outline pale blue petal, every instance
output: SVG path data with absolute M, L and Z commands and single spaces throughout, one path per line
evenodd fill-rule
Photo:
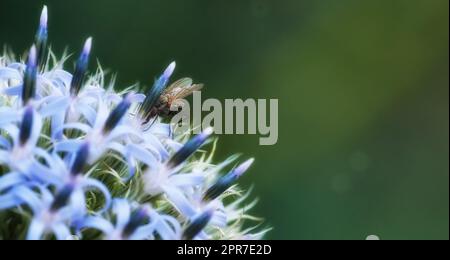
M 112 143 L 108 143 L 107 146 L 108 149 L 114 151 L 123 156 L 127 155 L 126 154 L 126 151 L 125 146 L 117 142 L 110 142 Z
M 37 147 L 32 151 L 35 153 L 36 157 L 40 159 L 44 159 L 44 160 L 49 166 L 53 162 L 53 158 L 52 158 L 51 154 L 50 154 L 45 150 L 41 148 Z
M 52 155 L 52 160 L 51 167 L 58 175 L 62 177 L 67 176 L 67 175 L 69 171 L 67 167 L 67 165 L 63 158 L 60 158 L 58 154 L 55 152 L 53 152 Z
M 22 186 L 17 186 L 19 187 L 16 187 L 11 191 L 14 196 L 18 198 L 30 207 L 34 213 L 35 214 L 39 213 L 42 206 L 42 202 L 38 197 L 36 193 L 35 193 L 30 189 L 26 187 Z
M 148 224 L 150 225 L 143 226 L 138 228 L 133 234 L 129 236 L 128 240 L 136 241 L 139 240 L 154 240 L 155 238 L 153 234 L 155 231 L 154 224 Z
M 48 205 L 53 202 L 54 198 L 53 194 L 46 188 L 40 185 L 38 185 L 37 188 L 39 189 L 41 196 L 42 204 L 44 205 Z
M 104 124 L 107 119 L 109 115 L 109 111 L 108 108 L 104 102 L 101 98 L 98 99 L 97 108 L 97 116 L 95 121 L 94 128 L 98 129 L 103 128 Z
M 32 180 L 44 185 L 54 185 L 58 186 L 61 185 L 63 180 L 54 175 L 53 171 L 49 168 L 37 161 L 33 161 L 30 168 L 29 169 L 29 176 Z
M 160 164 L 155 158 L 153 154 L 149 152 L 149 151 L 142 148 L 137 145 L 131 144 L 129 144 L 126 148 L 127 152 L 127 156 L 130 156 L 143 163 L 150 167 L 153 167 Z
M 170 124 L 157 123 L 153 125 L 149 130 L 150 133 L 164 138 L 171 138 L 172 136 L 172 128 Z
M 81 229 L 95 229 L 100 231 L 107 235 L 108 235 L 114 232 L 114 228 L 112 224 L 108 221 L 102 218 L 94 216 L 93 216 L 85 218 L 80 224 L 79 227 Z
M 123 182 L 126 183 L 132 179 L 135 175 L 136 174 L 137 164 L 136 160 L 130 156 L 126 158 L 129 175 L 127 177 L 123 178 L 122 179 Z
M 70 240 L 72 237 L 72 235 L 69 228 L 64 224 L 62 223 L 56 223 L 52 225 L 51 228 L 57 240 Z
M 89 94 L 89 89 L 86 93 L 86 91 L 83 91 L 78 95 L 77 100 L 80 104 L 78 105 L 83 105 L 96 104 L 101 97 L 97 95 L 93 95 Z
M 95 123 L 96 118 L 97 114 L 97 111 L 90 106 L 88 105 L 79 104 L 76 109 L 79 111 L 88 122 L 90 125 L 94 125 Z
M 190 218 L 196 215 L 197 213 L 194 207 L 189 201 L 186 197 L 178 188 L 167 186 L 163 186 L 163 190 L 164 190 L 169 201 L 176 207 L 179 212 L 185 216 L 185 217 Z
M 192 173 L 194 174 L 182 174 L 172 175 L 170 178 L 171 185 L 172 184 L 179 187 L 186 188 L 196 186 L 202 184 L 205 180 L 205 178 L 203 174 L 198 174 Z
M 180 149 L 185 145 L 181 143 L 170 139 L 167 139 L 165 143 L 166 143 L 166 144 L 171 150 L 176 151 L 180 150 Z
M 0 137 L 0 148 L 7 149 L 5 150 L 10 150 L 12 147 L 10 142 L 5 137 L 1 136 Z
M 3 126 L 11 123 L 20 121 L 21 119 L 21 113 L 18 112 L 14 110 L 6 109 L 1 109 L 0 112 L 0 127 L 4 127 Z
M 12 62 L 14 63 L 10 63 L 8 66 L 8 68 L 10 68 L 20 71 L 24 71 L 26 67 L 26 65 L 22 63 L 16 62 Z
M 3 94 L 10 96 L 17 96 L 21 95 L 22 91 L 22 85 L 16 85 L 18 86 L 14 86 L 3 89 Z
M 66 215 L 67 219 L 72 217 L 77 219 L 83 217 L 86 213 L 87 209 L 86 208 L 86 200 L 85 195 L 83 190 L 79 189 L 76 189 L 72 195 L 71 200 L 71 206 L 67 209 L 68 211 Z
M 159 220 L 156 224 L 155 228 L 157 233 L 160 235 L 161 239 L 166 240 L 174 240 L 178 238 L 176 235 L 176 233 L 168 224 L 168 223 L 162 220 Z
M 144 133 L 143 137 L 145 140 L 145 148 L 154 152 L 157 160 L 159 161 L 163 161 L 167 160 L 168 157 L 169 159 L 169 154 L 167 150 L 158 138 L 157 138 L 152 134 Z
M 10 163 L 10 157 L 9 159 L 10 152 L 8 151 L 4 151 L 0 150 L 0 163 L 2 163 L 6 164 Z
M 65 89 L 68 89 L 72 80 L 72 75 L 66 71 L 58 69 L 57 70 L 47 73 L 45 73 L 49 75 L 47 77 L 51 79 L 56 86 L 58 86 L 61 90 Z
M 19 129 L 17 125 L 13 124 L 7 124 L 9 125 L 5 125 L 1 126 L 2 129 L 7 133 L 8 133 L 11 138 L 12 138 L 13 144 L 17 144 L 18 142 Z
M 129 222 L 131 211 L 129 203 L 124 199 L 115 199 L 113 205 L 113 211 L 115 214 L 117 219 L 116 222 L 116 228 L 120 230 L 122 230 L 127 224 Z
M 23 202 L 22 200 L 18 198 L 14 195 L 10 193 L 9 193 L 5 195 L 0 195 L 0 210 L 7 209 L 11 208 L 16 207 L 22 204 Z
M 175 218 L 171 216 L 167 215 L 161 215 L 162 221 L 165 221 L 168 225 L 169 223 L 170 228 L 173 230 L 175 238 L 173 239 L 177 239 L 181 236 L 182 230 L 180 222 Z
M 158 151 L 158 147 L 156 147 L 150 143 L 146 142 L 142 143 L 139 143 L 139 147 L 141 147 L 143 149 L 147 150 L 147 151 L 152 153 L 152 155 L 156 161 L 160 162 L 164 160 L 163 159 L 159 150 Z M 144 137 L 145 139 L 145 136 Z
M 128 126 L 123 125 L 119 125 L 110 133 L 107 139 L 107 142 L 109 142 L 123 136 L 134 136 L 140 139 L 142 139 L 142 137 L 139 132 L 132 128 Z
M 77 151 L 78 151 L 79 147 L 85 142 L 82 140 L 76 140 L 72 139 L 70 140 L 62 141 L 55 144 L 54 149 L 55 152 L 64 152 L 73 153 Z
M 151 134 L 147 134 L 149 135 L 145 135 L 146 143 L 147 141 L 148 145 L 154 147 L 158 152 L 161 157 L 161 160 L 166 160 L 168 159 L 170 155 L 167 150 L 162 144 L 160 140 Z
M 44 234 L 46 227 L 45 229 L 45 224 L 39 219 L 35 219 L 30 223 L 29 227 L 26 240 L 40 240 Z
M 27 180 L 26 179 L 22 174 L 15 172 L 10 172 L 12 173 L 8 173 L 1 177 L 0 178 L 0 193 L 5 190 L 15 186 L 16 185 L 23 183 Z
M 40 138 L 42 127 L 42 119 L 40 115 L 35 111 L 33 113 L 33 118 L 32 132 L 28 142 L 30 144 L 34 147 L 37 143 L 39 138 Z
M 3 67 L 5 68 L 0 68 L 0 80 L 7 80 L 11 79 L 20 80 L 22 79 L 22 75 L 15 69 L 9 68 Z
M 63 133 L 61 130 L 58 134 L 56 129 L 60 129 L 64 124 L 65 120 L 65 114 L 61 113 L 57 113 L 59 114 L 55 114 L 51 119 L 51 134 L 54 140 L 61 140 L 63 137 Z
M 57 97 L 63 96 L 64 95 L 62 91 L 56 86 L 55 86 L 51 80 L 44 76 L 38 76 L 37 79 L 37 93 L 42 98 L 40 99 L 39 99 L 38 103 L 45 103 L 48 101 L 46 100 L 51 100 Z
M 90 132 L 92 128 L 88 125 L 83 123 L 69 123 L 67 124 L 66 124 L 56 130 L 55 133 L 52 133 L 52 137 L 57 135 L 61 133 L 65 130 L 71 129 L 73 130 L 77 130 L 81 131 L 85 133 L 89 133 Z
M 196 240 L 210 240 L 211 238 L 206 232 L 202 231 L 193 239 Z
M 52 116 L 56 114 L 63 114 L 65 115 L 67 109 L 70 104 L 70 98 L 68 97 L 58 97 L 42 107 L 40 111 L 41 115 L 45 118 L 45 117 Z

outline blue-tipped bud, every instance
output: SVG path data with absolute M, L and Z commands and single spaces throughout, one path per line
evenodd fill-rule
M 25 109 L 20 128 L 19 137 L 19 141 L 21 146 L 25 145 L 30 138 L 32 133 L 32 131 L 34 111 L 32 106 L 29 106 Z
M 209 128 L 205 129 L 202 133 L 196 136 L 191 139 L 177 152 L 170 158 L 167 164 L 167 168 L 172 168 L 176 167 L 185 161 L 203 145 L 206 140 L 210 137 L 213 132 L 213 130 L 210 126 Z
M 255 160 L 252 158 L 243 163 L 233 170 L 224 176 L 220 178 L 217 182 L 206 191 L 203 197 L 204 202 L 205 201 L 210 201 L 215 199 L 218 197 L 230 188 L 237 180 L 243 174 L 248 170 Z
M 82 144 L 75 156 L 75 158 L 70 171 L 71 175 L 74 176 L 78 175 L 82 173 L 84 168 L 86 165 L 89 157 L 90 151 L 90 145 L 87 141 L 86 143 Z
M 111 113 L 107 119 L 104 126 L 103 131 L 103 132 L 106 136 L 109 133 L 116 127 L 127 112 L 130 107 L 132 103 L 132 94 L 128 94 L 115 108 Z
M 146 118 L 154 116 L 152 112 L 153 108 L 164 91 L 170 78 L 174 71 L 176 66 L 176 62 L 172 62 L 166 69 L 162 75 L 154 82 L 154 84 L 149 92 L 146 97 L 141 106 L 140 113 Z
M 67 205 L 68 204 L 72 194 L 74 190 L 74 186 L 73 184 L 69 184 L 65 186 L 56 194 L 54 199 L 51 205 L 50 210 L 52 212 L 56 212 Z
M 48 13 L 47 6 L 45 6 L 44 4 L 43 9 L 41 13 L 40 20 L 40 27 L 46 30 L 47 28 L 48 17 Z
M 35 42 L 37 50 L 37 54 L 38 64 L 43 64 L 46 49 L 47 45 L 48 35 L 48 27 L 47 29 L 48 15 L 47 8 L 48 7 L 44 6 L 41 14 L 39 27 L 36 36 Z
M 183 233 L 182 238 L 184 240 L 191 240 L 195 238 L 209 223 L 213 217 L 214 211 L 213 209 L 208 209 L 203 213 L 199 216 L 194 219 L 188 226 Z
M 124 238 L 127 238 L 133 234 L 136 230 L 136 229 L 145 224 L 148 219 L 148 213 L 146 209 L 142 208 L 140 208 L 131 214 L 130 218 L 128 222 L 125 226 L 123 230 L 122 235 Z
M 36 91 L 37 66 L 37 58 L 36 47 L 33 45 L 30 50 L 30 51 L 28 55 L 27 65 L 24 76 L 22 93 L 22 97 L 23 105 L 26 105 L 29 101 L 35 97 Z
M 160 79 L 163 81 L 163 84 L 167 84 L 168 81 L 172 75 L 176 67 L 176 62 L 172 62 L 166 69 Z
M 89 56 L 92 48 L 92 37 L 89 37 L 85 42 L 84 47 L 83 45 L 82 55 L 86 56 L 87 57 Z
M 85 76 L 88 67 L 89 59 L 90 54 L 92 46 L 92 38 L 88 38 L 85 43 L 81 54 L 77 62 L 75 71 L 72 78 L 70 91 L 72 96 L 77 96 L 81 89 Z

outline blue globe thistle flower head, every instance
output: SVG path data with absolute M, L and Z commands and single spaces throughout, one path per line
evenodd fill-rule
M 53 53 L 47 49 L 48 35 L 47 23 L 48 19 L 47 7 L 44 6 L 35 39 L 25 61 L 15 61 L 12 55 L 5 53 L 0 57 L 0 217 L 3 221 L 0 225 L 0 239 L 85 239 L 137 240 L 146 239 L 261 239 L 268 229 L 256 230 L 261 221 L 247 213 L 257 202 L 247 200 L 250 192 L 245 193 L 235 183 L 252 166 L 253 158 L 233 168 L 238 156 L 233 156 L 218 164 L 213 164 L 213 156 L 216 145 L 210 127 L 194 137 L 174 134 L 171 126 L 152 112 L 174 73 L 176 63 L 171 63 L 155 81 L 147 93 L 140 93 L 132 87 L 120 92 L 115 92 L 113 83 L 107 86 L 101 67 L 93 74 L 89 74 L 89 62 L 93 41 L 91 37 L 86 40 L 77 60 L 75 70 L 71 72 L 63 69 L 65 58 L 58 62 Z M 255 225 L 244 225 L 244 221 L 250 221 Z

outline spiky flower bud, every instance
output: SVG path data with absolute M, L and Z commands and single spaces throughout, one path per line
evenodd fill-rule
M 23 105 L 29 104 L 27 103 L 36 96 L 36 90 L 37 68 L 37 51 L 35 46 L 33 45 L 30 50 L 28 56 L 27 64 L 24 76 L 22 94 L 22 101 Z
M 52 212 L 56 212 L 67 205 L 75 188 L 73 184 L 67 184 L 67 185 L 63 187 L 61 191 L 60 191 L 56 194 L 54 199 L 52 203 L 51 204 L 50 211 Z
M 201 147 L 210 136 L 213 132 L 213 128 L 207 128 L 207 129 L 203 131 L 203 132 L 189 140 L 182 148 L 171 157 L 167 164 L 168 169 L 169 168 L 173 168 L 179 165 L 185 161 Z
M 39 26 L 36 34 L 35 41 L 36 48 L 37 50 L 38 64 L 43 64 L 44 61 L 48 38 L 48 29 L 47 25 L 48 19 L 48 15 L 47 6 L 44 6 L 41 14 Z
M 131 96 L 133 95 L 129 94 L 118 104 L 110 114 L 107 119 L 103 128 L 103 132 L 105 135 L 111 132 L 119 123 L 125 115 L 130 107 L 132 103 Z
M 122 236 L 126 238 L 130 237 L 140 226 L 144 225 L 146 221 L 148 218 L 148 213 L 144 208 L 140 208 L 131 214 L 131 216 L 128 222 L 125 226 L 122 233 Z
M 225 192 L 227 190 L 236 182 L 238 178 L 248 170 L 253 163 L 255 159 L 249 159 L 238 167 L 219 179 L 216 183 L 207 190 L 203 198 L 207 201 L 215 199 Z
M 19 137 L 20 144 L 23 145 L 21 146 L 25 145 L 30 138 L 32 132 L 33 120 L 33 106 L 29 106 L 25 109 L 20 128 Z
M 195 238 L 210 222 L 213 216 L 214 212 L 214 210 L 210 209 L 208 209 L 200 215 L 193 220 L 187 227 L 184 231 L 183 233 L 183 237 L 181 237 L 185 240 L 191 240 Z
M 88 38 L 85 42 L 83 49 L 78 60 L 74 74 L 72 79 L 70 88 L 70 92 L 72 96 L 77 96 L 81 89 L 87 70 L 89 62 L 89 58 L 92 47 L 92 38 Z
M 89 157 L 90 150 L 90 146 L 89 142 L 84 142 L 78 150 L 75 155 L 75 158 L 70 171 L 71 175 L 74 176 L 78 175 L 82 173 L 83 169 L 86 165 Z
M 140 112 L 141 114 L 144 118 L 150 115 L 152 111 L 151 111 L 165 89 L 170 78 L 174 71 L 176 66 L 176 62 L 172 62 L 165 70 L 163 74 L 156 80 L 155 81 L 153 86 L 149 92 L 148 93 L 142 105 L 141 106 Z

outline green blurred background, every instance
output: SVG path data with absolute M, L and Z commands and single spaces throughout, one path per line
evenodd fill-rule
M 269 235 L 269 239 L 364 239 L 373 233 L 383 239 L 449 239 L 449 233 L 449 29 L 449 0 L 346 0 L 340 1 L 200 0 L 194 1 L 82 0 L 60 1 L 0 0 L 0 45 L 7 44 L 17 53 L 22 53 L 31 45 L 42 5 L 49 5 L 50 42 L 58 55 L 67 47 L 72 51 L 78 51 L 86 37 L 94 35 L 94 54 L 104 66 L 117 73 L 119 86 L 129 86 L 137 81 L 148 85 L 172 59 L 178 62 L 177 77 L 190 76 L 207 85 L 203 97 L 230 98 L 279 98 L 280 137 L 277 145 L 268 147 L 258 146 L 258 136 L 239 135 L 221 136 L 218 160 L 238 151 L 257 158 L 257 164 L 243 180 L 245 186 L 255 185 L 254 194 L 261 199 L 254 213 L 265 218 L 274 229 Z

